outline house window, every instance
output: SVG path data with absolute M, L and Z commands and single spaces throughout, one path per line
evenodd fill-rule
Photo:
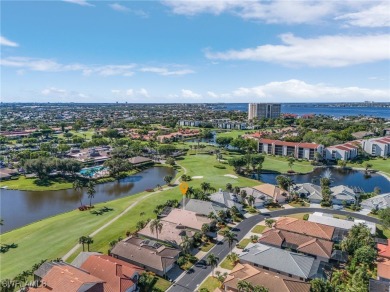
M 371 154 L 374 155 L 376 154 L 376 147 L 377 145 L 376 144 L 372 144 L 372 147 Z
M 334 150 L 332 150 L 331 158 L 334 159 L 336 159 L 336 151 Z

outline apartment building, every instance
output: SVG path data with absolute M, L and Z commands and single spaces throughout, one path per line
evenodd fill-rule
M 370 155 L 373 156 L 387 157 L 390 156 L 390 137 L 382 137 L 378 138 L 374 138 L 366 140 L 361 141 L 362 149 Z
M 356 158 L 358 155 L 358 146 L 357 142 L 347 142 L 349 143 L 340 144 L 332 146 L 325 148 L 324 154 L 324 158 L 328 160 L 350 160 Z
M 279 118 L 281 114 L 281 104 L 275 103 L 249 103 L 248 106 L 248 120 L 251 120 L 255 118 L 259 119 L 264 118 Z

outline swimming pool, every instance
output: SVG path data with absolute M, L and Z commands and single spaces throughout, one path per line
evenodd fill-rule
M 91 177 L 96 173 L 103 170 L 107 169 L 106 167 L 102 166 L 93 166 L 95 167 L 84 168 L 79 172 L 81 175 Z

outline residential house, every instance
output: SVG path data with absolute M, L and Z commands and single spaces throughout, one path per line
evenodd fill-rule
M 259 243 L 255 243 L 250 247 L 245 249 L 243 253 L 240 257 L 240 263 L 247 264 L 257 267 L 292 278 L 304 281 L 315 278 L 324 278 L 323 271 L 324 266 L 322 262 L 311 257 L 304 255 L 273 247 Z
M 153 161 L 149 158 L 140 156 L 136 156 L 128 159 L 129 163 L 133 165 L 134 166 L 138 166 L 145 165 L 153 163 Z
M 210 194 L 209 199 L 213 202 L 230 209 L 234 206 L 241 212 L 243 208 L 241 204 L 238 201 L 237 195 L 229 192 L 225 192 L 220 189 L 217 193 Z
M 364 140 L 361 142 L 363 150 L 369 154 L 369 155 L 374 156 L 386 157 L 390 156 L 390 137 L 386 136 L 385 137 L 368 139 L 369 140 Z
M 323 225 L 325 224 L 316 223 L 300 219 L 288 217 L 282 217 L 275 222 L 274 227 L 276 229 L 283 230 L 295 233 L 300 234 L 306 235 L 315 238 L 322 239 L 332 241 L 334 234 L 335 228 L 331 226 Z
M 323 157 L 328 160 L 351 160 L 357 157 L 358 155 L 358 148 L 359 150 L 358 142 L 354 141 L 342 144 L 327 147 L 324 149 L 324 153 Z
M 279 140 L 275 140 L 262 138 L 257 138 L 256 136 L 252 136 L 258 141 L 258 152 L 273 155 L 286 156 L 290 156 L 294 157 L 298 159 L 303 159 L 314 160 L 316 157 L 315 153 L 319 153 L 319 155 L 323 155 L 322 154 L 324 147 L 323 145 L 312 143 L 288 142 Z
M 224 288 L 223 292 L 224 291 L 239 291 L 238 286 L 238 281 L 245 281 L 255 286 L 259 285 L 267 288 L 269 292 L 310 292 L 310 284 L 305 282 L 293 279 L 271 271 L 252 266 L 248 264 L 244 264 L 238 263 L 229 274 L 226 278 L 223 284 Z
M 376 231 L 376 224 L 374 223 L 359 219 L 347 220 L 342 219 L 334 218 L 332 214 L 327 214 L 320 212 L 313 212 L 315 213 L 309 215 L 308 221 L 316 223 L 324 224 L 325 225 L 332 226 L 339 229 L 348 230 L 348 231 L 353 228 L 352 227 L 356 225 L 363 224 L 367 226 L 370 230 L 371 234 L 375 235 Z
M 390 207 L 390 193 L 388 193 L 384 194 L 378 195 L 368 199 L 362 201 L 360 204 L 363 209 L 373 210 L 387 209 L 385 208 Z
M 322 261 L 328 262 L 331 257 L 333 246 L 333 242 L 327 240 L 315 238 L 305 235 L 291 232 L 283 230 L 271 229 L 264 232 L 259 240 L 260 243 L 280 248 L 286 248 L 291 250 L 297 252 L 312 256 Z
M 257 190 L 251 187 L 244 187 L 246 188 L 241 188 L 240 191 L 245 191 L 247 195 L 246 199 L 247 198 L 252 195 L 255 199 L 254 204 L 253 202 L 253 207 L 258 208 L 262 208 L 269 202 L 273 202 L 273 198 L 269 197 Z
M 334 187 L 330 188 L 331 194 L 331 198 L 332 204 L 338 205 L 349 204 L 355 204 L 356 202 L 356 193 L 350 188 L 346 186 L 342 185 L 339 185 Z
M 35 279 L 42 283 L 41 287 L 28 289 L 30 291 L 62 291 L 66 292 L 77 291 L 112 292 L 111 291 L 125 292 L 138 291 L 137 285 L 138 280 L 144 269 L 115 258 L 105 255 L 94 253 L 82 253 L 76 262 L 80 265 L 78 266 L 71 265 L 63 262 L 47 262 L 41 265 L 35 273 Z
M 211 201 L 206 201 L 194 199 L 183 199 L 182 204 L 184 204 L 184 209 L 190 211 L 194 212 L 199 215 L 207 216 L 211 213 L 217 215 L 219 211 L 224 210 L 222 211 L 227 211 L 227 207 L 216 203 Z
M 201 231 L 202 225 L 205 224 L 209 224 L 213 221 L 203 215 L 200 215 L 195 212 L 182 209 L 172 209 L 168 215 L 160 219 L 162 226 L 161 232 L 158 233 L 158 234 L 150 229 L 150 221 L 146 226 L 146 227 L 139 231 L 138 235 L 149 238 L 164 241 L 174 246 L 178 247 L 182 241 L 184 236 L 192 237 L 196 231 Z
M 301 198 L 306 198 L 309 202 L 314 203 L 319 203 L 323 200 L 322 193 L 322 189 L 320 186 L 310 183 L 304 183 L 302 184 L 297 184 L 294 190 Z
M 110 253 L 113 257 L 143 268 L 148 271 L 154 272 L 158 275 L 162 276 L 173 268 L 180 253 L 178 249 L 165 246 L 155 241 L 142 239 L 135 237 L 129 237 L 117 243 L 112 249 Z
M 260 195 L 262 195 L 266 196 L 266 199 L 270 201 L 278 203 L 282 203 L 285 202 L 289 195 L 289 192 L 286 191 L 282 189 L 275 185 L 269 184 L 264 184 L 256 186 L 251 187 L 260 193 Z

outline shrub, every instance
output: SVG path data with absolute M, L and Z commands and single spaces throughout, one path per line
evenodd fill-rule
M 222 169 L 226 169 L 226 166 L 222 165 L 214 165 L 215 168 Z
M 150 188 L 144 190 L 147 192 L 154 192 L 154 189 Z
M 303 219 L 304 220 L 308 220 L 309 216 L 309 214 L 304 214 Z

